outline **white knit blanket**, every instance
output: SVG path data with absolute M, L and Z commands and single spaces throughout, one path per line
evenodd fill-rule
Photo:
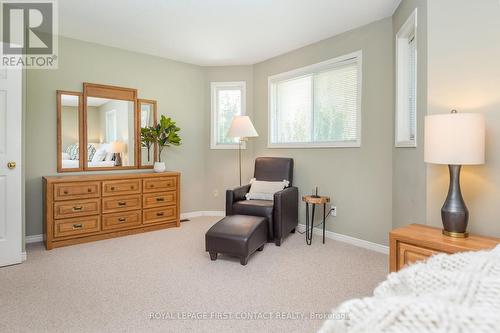
M 375 289 L 373 297 L 349 300 L 333 310 L 333 313 L 346 313 L 349 320 L 327 320 L 319 332 L 324 333 L 358 333 L 362 332 L 377 333 L 407 333 L 440 332 L 467 333 L 500 332 L 500 244 L 494 249 L 489 251 L 465 252 L 452 255 L 438 254 L 422 263 L 416 263 L 396 273 L 392 273 Z

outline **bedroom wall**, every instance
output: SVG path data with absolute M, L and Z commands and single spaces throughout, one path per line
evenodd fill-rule
M 403 0 L 392 17 L 393 33 L 392 40 L 395 48 L 396 35 L 413 11 L 417 8 L 417 148 L 395 148 L 394 144 L 392 160 L 393 166 L 393 191 L 392 195 L 393 205 L 393 228 L 412 223 L 426 223 L 426 172 L 427 168 L 423 158 L 424 118 L 427 112 L 427 0 Z M 395 98 L 393 107 L 395 110 Z M 393 66 L 396 68 L 396 61 Z
M 208 139 L 204 142 L 205 156 L 204 154 L 205 174 L 207 194 L 205 202 L 205 210 L 213 211 L 211 210 L 221 211 L 225 210 L 225 193 L 226 189 L 233 188 L 239 185 L 238 150 L 229 149 L 210 149 L 210 125 L 205 128 L 204 136 Z M 211 121 L 211 97 L 210 82 L 223 82 L 246 81 L 246 113 L 253 119 L 253 66 L 228 66 L 226 67 L 206 67 L 206 81 L 205 86 L 206 90 L 205 109 L 203 120 L 208 126 Z M 247 149 L 242 151 L 242 181 L 247 184 L 253 173 L 254 147 L 253 139 L 247 143 Z
M 486 164 L 481 166 L 464 166 L 462 174 L 462 192 L 470 212 L 469 231 L 492 236 L 500 237 L 500 112 L 500 4 L 498 0 L 433 0 L 428 2 L 428 110 L 429 114 L 446 113 L 455 108 L 461 112 L 475 112 L 484 114 L 486 119 Z M 427 165 L 427 217 L 429 224 L 441 227 L 440 210 L 446 197 L 449 181 L 447 167 L 440 165 Z
M 388 233 L 392 226 L 392 174 L 393 120 L 393 41 L 392 20 L 390 17 L 254 65 L 254 117 L 256 128 L 260 135 L 255 141 L 255 156 L 286 156 L 293 157 L 295 161 L 295 185 L 299 187 L 300 195 L 308 194 L 318 184 L 320 193 L 331 197 L 338 210 L 337 217 L 331 218 L 327 221 L 327 229 L 342 234 L 382 244 L 388 244 Z M 362 148 L 267 149 L 268 89 L 268 76 L 280 73 L 353 52 L 359 50 L 363 50 L 362 115 Z M 299 214 L 301 223 L 305 223 L 305 209 L 301 201 Z
M 182 201 L 181 208 L 182 212 L 200 210 L 199 203 L 205 200 L 203 184 L 206 176 L 203 165 L 207 138 L 204 122 L 199 119 L 205 112 L 206 87 L 205 72 L 201 67 L 86 42 L 61 37 L 59 43 L 59 70 L 28 70 L 26 86 L 26 129 L 25 134 L 26 156 L 25 160 L 26 220 L 26 235 L 42 234 L 42 176 L 56 174 L 56 90 L 61 89 L 82 92 L 82 82 L 90 82 L 137 88 L 141 98 L 158 100 L 158 112 L 172 117 L 182 129 L 180 133 L 184 145 L 167 150 L 164 156 L 168 168 L 182 172 L 182 197 L 191 199 Z
M 69 106 L 61 106 L 61 123 L 66 124 L 62 135 L 61 141 L 63 152 L 69 145 L 78 143 L 78 137 L 79 133 L 78 120 L 79 115 L 77 107 Z

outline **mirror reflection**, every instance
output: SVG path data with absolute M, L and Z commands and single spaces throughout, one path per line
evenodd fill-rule
M 141 166 L 151 166 L 154 164 L 156 155 L 155 152 L 156 148 L 154 143 L 153 143 L 148 131 L 143 130 L 155 125 L 155 103 L 151 102 L 139 101 L 140 115 L 141 139 Z
M 135 145 L 134 102 L 130 101 L 93 97 L 87 97 L 86 121 L 87 127 L 87 166 L 90 168 L 105 168 L 135 166 Z
M 80 122 L 79 118 L 80 108 L 80 96 L 76 95 L 62 94 L 60 96 L 60 111 L 61 133 L 60 137 L 61 143 L 60 142 L 61 152 L 61 169 L 75 169 L 80 167 L 79 140 L 79 128 Z

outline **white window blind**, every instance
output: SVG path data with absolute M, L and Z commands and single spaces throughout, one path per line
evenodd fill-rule
M 359 147 L 360 143 L 361 52 L 325 62 L 295 71 L 283 74 L 270 78 L 270 126 L 269 147 L 307 147 L 324 146 L 328 147 L 347 146 Z

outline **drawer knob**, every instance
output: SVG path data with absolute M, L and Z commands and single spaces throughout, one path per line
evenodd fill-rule
M 89 187 L 87 190 L 88 193 L 91 193 L 92 191 L 91 187 L 90 189 Z
M 121 206 L 125 206 L 126 204 L 127 203 L 122 201 L 117 203 L 119 204 L 117 205 Z
M 122 218 L 124 217 L 120 218 L 117 220 L 120 222 L 125 222 L 126 220 L 126 218 Z
M 115 187 L 113 186 L 109 188 L 111 189 L 110 190 L 114 191 L 115 189 Z
M 156 198 L 156 201 L 159 202 L 163 202 L 164 200 L 164 198 L 163 197 L 160 197 Z
M 83 228 L 83 225 L 81 224 L 73 224 L 73 230 L 79 229 Z
M 164 214 L 164 212 L 157 212 L 157 214 L 155 215 L 159 216 L 163 216 Z
M 131 188 L 129 189 L 132 189 L 133 191 L 134 187 L 133 185 L 129 187 Z
M 68 191 L 66 190 L 63 191 L 64 194 L 68 194 Z
M 84 208 L 81 206 L 74 206 L 73 209 L 73 211 L 80 211 Z

